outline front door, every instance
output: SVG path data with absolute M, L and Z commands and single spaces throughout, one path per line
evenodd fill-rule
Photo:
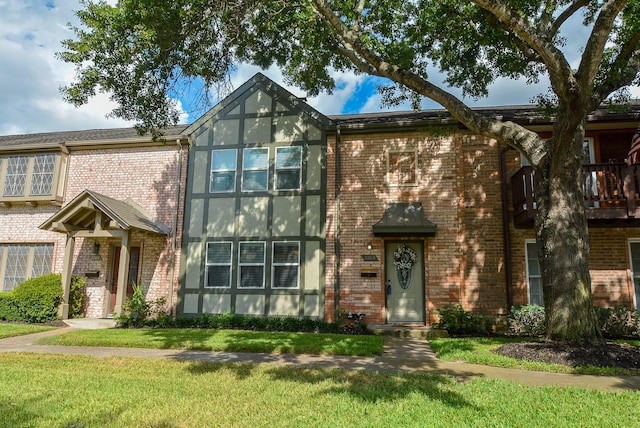
M 387 242 L 385 250 L 385 274 L 386 282 L 385 287 L 386 297 L 387 323 L 425 323 L 424 274 L 423 242 Z
M 131 296 L 133 293 L 133 283 L 137 281 L 140 256 L 140 247 L 131 247 L 130 252 L 129 272 L 128 276 L 126 296 Z M 109 314 L 113 314 L 114 308 L 116 303 L 116 299 L 118 286 L 118 277 L 121 247 L 115 247 L 114 255 L 114 259 L 111 278 L 111 293 L 109 307 Z

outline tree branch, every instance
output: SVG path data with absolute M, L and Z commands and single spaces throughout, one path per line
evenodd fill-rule
M 360 42 L 360 34 L 346 27 L 343 22 L 326 4 L 323 0 L 313 0 L 315 9 L 334 29 L 343 46 L 339 51 L 348 57 L 359 70 L 366 73 L 390 79 L 417 93 L 436 101 L 447 109 L 451 115 L 471 130 L 487 137 L 499 140 L 527 154 L 532 158 L 531 154 L 538 153 L 540 138 L 536 133 L 514 123 L 488 118 L 475 112 L 454 95 L 435 85 L 421 76 L 397 65 L 387 62 Z
M 616 19 L 627 3 L 627 0 L 610 0 L 604 4 L 595 22 L 591 33 L 589 39 L 585 45 L 585 49 L 576 76 L 580 88 L 584 88 L 589 94 L 584 94 L 585 97 L 591 93 L 595 79 L 602 61 L 606 44 Z
M 548 30 L 551 37 L 555 37 L 560 28 L 566 21 L 568 19 L 581 8 L 585 6 L 589 3 L 589 0 L 575 0 L 570 6 L 561 13 Z
M 554 90 L 559 97 L 568 97 L 571 91 L 571 87 L 570 82 L 574 81 L 572 69 L 561 51 L 549 41 L 550 39 L 545 31 L 538 32 L 528 25 L 525 19 L 501 0 L 472 0 L 472 2 L 495 16 L 516 34 L 520 38 L 539 54 L 548 70 L 551 84 Z
M 618 72 L 610 72 L 606 74 L 606 78 L 594 88 L 593 93 L 594 100 L 599 102 L 605 99 L 612 93 L 618 89 L 632 84 L 640 69 L 640 34 L 636 33 L 624 44 L 615 59 L 609 67 L 610 70 L 618 70 Z

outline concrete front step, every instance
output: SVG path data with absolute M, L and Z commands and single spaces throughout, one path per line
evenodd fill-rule
M 448 337 L 446 330 L 434 328 L 422 325 L 396 325 L 391 324 L 387 325 L 368 325 L 367 327 L 372 333 L 376 335 L 405 338 L 428 339 L 442 337 Z

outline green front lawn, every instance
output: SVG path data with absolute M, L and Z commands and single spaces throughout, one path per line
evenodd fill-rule
M 607 392 L 555 387 L 530 387 L 504 381 L 481 379 L 461 383 L 450 377 L 427 375 L 395 375 L 366 372 L 299 368 L 290 366 L 222 364 L 114 357 L 101 359 L 83 356 L 20 354 L 0 354 L 0 426 L 5 427 L 242 427 L 422 427 L 429 426 L 438 427 L 627 426 L 640 419 L 640 395 L 636 392 Z
M 264 332 L 254 331 L 205 329 L 104 329 L 102 330 L 80 330 L 42 339 L 37 343 L 44 344 L 83 346 L 128 347 L 143 348 L 246 352 L 336 355 L 369 356 L 382 354 L 383 338 L 378 336 L 301 333 Z
M 574 368 L 560 365 L 514 359 L 496 354 L 492 351 L 507 343 L 518 341 L 534 341 L 539 339 L 527 338 L 481 338 L 474 337 L 470 338 L 438 338 L 429 340 L 430 346 L 439 359 L 452 362 L 457 361 L 498 367 L 513 368 L 536 371 L 563 373 L 593 374 L 604 375 L 619 375 L 632 374 L 636 375 L 639 373 L 615 368 L 587 367 Z M 624 341 L 636 346 L 640 345 L 639 341 Z
M 0 322 L 0 339 L 10 337 L 31 334 L 51 330 L 57 327 L 46 326 L 27 324 L 20 324 L 4 323 Z

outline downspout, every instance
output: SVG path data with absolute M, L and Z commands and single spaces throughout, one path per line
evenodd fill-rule
M 341 143 L 341 133 L 340 124 L 337 124 L 336 129 L 335 160 L 335 194 L 336 204 L 335 223 L 336 227 L 334 243 L 335 262 L 334 271 L 334 322 L 339 319 L 340 292 L 341 280 L 340 282 L 341 250 L 340 240 L 341 234 Z
M 512 265 L 510 239 L 510 221 L 508 207 L 508 199 L 507 197 L 508 187 L 506 179 L 506 164 L 505 153 L 512 148 L 507 146 L 500 149 L 499 153 L 500 159 L 499 165 L 500 169 L 501 196 L 502 212 L 503 222 L 502 220 L 503 232 L 503 248 L 505 256 L 505 268 L 506 294 L 507 314 L 512 306 L 511 286 L 512 284 L 512 274 L 511 267 Z
M 173 228 L 171 240 L 170 257 L 170 286 L 168 302 L 168 306 L 170 310 L 170 314 L 174 316 L 177 315 L 177 311 L 174 307 L 173 299 L 175 287 L 175 267 L 176 247 L 178 228 L 178 221 L 180 206 L 181 183 L 182 167 L 183 159 L 182 153 L 183 147 L 180 139 L 175 139 L 179 149 L 177 156 L 178 160 L 177 171 L 176 192 Z

